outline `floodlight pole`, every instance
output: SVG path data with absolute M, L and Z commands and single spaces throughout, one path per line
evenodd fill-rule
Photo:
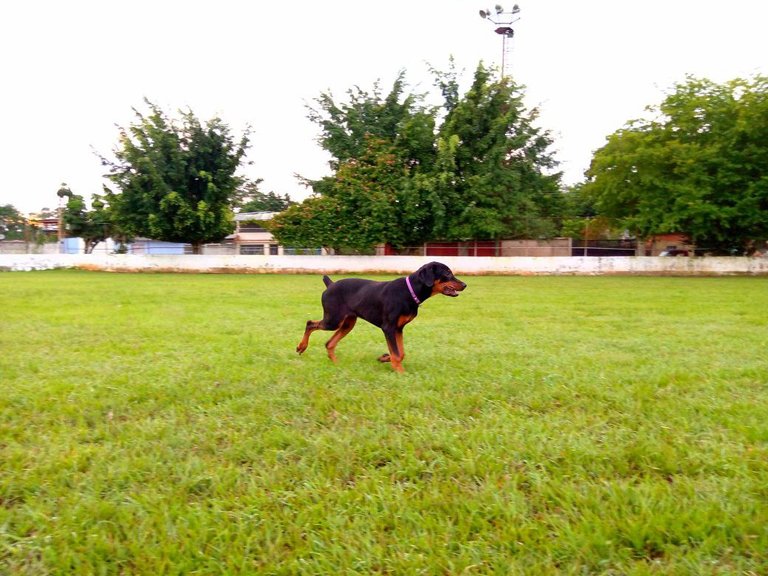
M 507 42 L 513 38 L 514 32 L 512 25 L 520 19 L 518 15 L 520 11 L 519 5 L 515 4 L 511 11 L 505 12 L 501 5 L 496 4 L 492 13 L 490 10 L 480 10 L 479 13 L 482 18 L 487 20 L 497 26 L 494 31 L 498 34 L 502 36 L 502 50 L 501 79 L 505 79 L 508 56 L 507 54 L 508 50 Z
M 66 236 L 64 225 L 64 213 L 67 202 L 72 196 L 71 190 L 67 187 L 66 183 L 62 183 L 61 187 L 57 192 L 57 196 L 59 197 L 58 214 L 58 232 L 57 230 L 59 248 L 58 253 L 65 253 L 64 244 L 64 240 Z
M 63 196 L 59 196 L 59 200 L 57 214 L 58 218 L 57 229 L 58 253 L 60 254 L 65 252 L 64 247 L 64 240 L 65 236 L 64 227 L 64 203 L 65 201 Z

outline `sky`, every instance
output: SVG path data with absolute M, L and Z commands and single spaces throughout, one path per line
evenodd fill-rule
M 118 141 L 118 128 L 135 121 L 133 109 L 145 110 L 145 97 L 173 116 L 188 108 L 203 121 L 218 115 L 238 136 L 249 126 L 252 132 L 245 176 L 264 179 L 260 188 L 300 200 L 309 194 L 296 177 L 318 178 L 329 173 L 327 155 L 317 143 L 318 129 L 307 117 L 307 108 L 321 93 L 330 91 L 339 102 L 354 85 L 369 90 L 378 79 L 386 91 L 402 69 L 411 90 L 422 93 L 433 89 L 430 67 L 446 71 L 451 55 L 467 84 L 477 64 L 500 65 L 503 45 L 491 22 L 481 19 L 478 10 L 495 8 L 484 0 L 295 0 L 291 3 L 235 0 L 198 1 L 192 0 L 7 0 L 0 7 L 0 205 L 11 204 L 25 214 L 57 206 L 60 183 L 88 199 L 102 189 L 104 171 L 98 155 L 110 156 Z M 673 86 L 690 74 L 719 82 L 768 72 L 768 1 L 736 0 L 726 3 L 703 0 L 518 0 L 520 10 L 511 47 L 510 73 L 525 89 L 527 107 L 539 109 L 538 125 L 551 133 L 565 184 L 580 182 L 595 150 L 628 121 L 643 116 L 645 107 L 660 103 Z M 513 1 L 501 6 L 511 11 Z

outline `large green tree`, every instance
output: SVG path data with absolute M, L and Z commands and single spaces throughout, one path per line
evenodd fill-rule
M 281 242 L 291 244 L 302 238 L 324 239 L 324 245 L 365 251 L 382 242 L 401 248 L 420 245 L 429 240 L 493 239 L 552 233 L 551 222 L 559 207 L 559 174 L 554 172 L 555 163 L 548 149 L 552 142 L 547 133 L 534 128 L 535 114 L 524 110 L 521 89 L 510 82 L 494 82 L 489 71 L 479 65 L 469 92 L 460 97 L 457 76 L 454 72 L 435 72 L 436 82 L 444 98 L 443 110 L 425 105 L 425 96 L 407 93 L 402 72 L 385 96 L 377 84 L 372 94 L 357 88 L 348 92 L 349 101 L 340 105 L 328 94 L 322 94 L 309 117 L 321 127 L 319 142 L 331 155 L 332 176 L 310 183 L 316 195 L 311 200 L 311 211 L 296 205 L 274 219 L 271 229 Z M 317 234 L 306 233 L 316 227 Z M 311 218 L 298 218 L 300 213 Z
M 456 80 L 444 75 L 438 78 L 446 101 L 446 116 L 438 135 L 438 165 L 436 176 L 444 215 L 435 232 L 438 237 L 451 240 L 517 238 L 551 235 L 556 232 L 556 223 L 561 214 L 560 174 L 555 169 L 557 164 L 550 150 L 553 141 L 550 134 L 535 126 L 537 113 L 526 109 L 523 102 L 523 89 L 508 78 L 501 81 L 492 80 L 490 71 L 480 64 L 476 69 L 472 84 L 464 97 L 458 97 Z
M 622 220 L 628 229 L 643 237 L 664 233 L 683 233 L 701 249 L 717 253 L 740 253 L 768 237 L 768 77 L 758 76 L 751 79 L 737 79 L 721 84 L 689 76 L 684 83 L 678 83 L 660 105 L 649 108 L 650 118 L 630 122 L 609 137 L 606 145 L 594 154 L 584 192 L 594 199 L 599 213 Z
M 401 247 L 422 243 L 431 231 L 424 223 L 429 217 L 429 205 L 416 199 L 413 192 L 419 190 L 411 183 L 420 175 L 430 174 L 435 160 L 435 109 L 424 104 L 424 95 L 405 94 L 404 76 L 402 72 L 385 95 L 377 83 L 371 93 L 358 88 L 348 91 L 348 102 L 338 104 L 329 93 L 322 94 L 310 110 L 310 118 L 319 125 L 321 132 L 318 141 L 331 155 L 332 176 L 308 182 L 315 194 L 305 204 L 290 207 L 271 222 L 270 229 L 282 243 L 288 245 L 328 246 L 338 251 L 369 252 L 379 242 Z
M 217 117 L 203 123 L 190 111 L 182 112 L 179 119 L 171 119 L 159 107 L 147 100 L 148 114 L 134 109 L 137 120 L 127 128 L 121 128 L 119 141 L 114 160 L 102 159 L 110 171 L 107 175 L 116 189 L 108 189 L 107 199 L 116 222 L 130 236 L 141 236 L 167 241 L 191 243 L 194 253 L 199 253 L 203 243 L 220 240 L 234 229 L 232 207 L 237 200 L 244 179 L 236 174 L 244 159 L 249 140 L 248 130 L 239 139 L 233 136 L 229 127 Z

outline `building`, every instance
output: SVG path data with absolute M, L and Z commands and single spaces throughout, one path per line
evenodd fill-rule
M 276 240 L 263 224 L 271 219 L 278 213 L 274 212 L 242 212 L 235 215 L 236 230 L 233 234 L 227 237 L 227 242 L 233 242 L 235 247 L 235 253 L 242 255 L 325 255 L 329 253 L 323 248 L 302 248 L 284 247 L 278 244 Z
M 32 216 L 28 221 L 30 225 L 38 230 L 47 237 L 54 239 L 58 237 L 59 227 L 59 216 L 39 217 Z
M 277 213 L 273 212 L 242 212 L 235 215 L 236 228 L 234 234 L 227 237 L 227 241 L 232 241 L 235 246 L 235 253 L 245 255 L 282 255 L 283 251 L 269 231 L 265 228 L 264 223 L 272 218 Z

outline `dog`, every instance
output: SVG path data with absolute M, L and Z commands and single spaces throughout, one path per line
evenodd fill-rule
M 336 331 L 325 345 L 330 359 L 336 364 L 335 350 L 337 345 L 354 327 L 357 319 L 361 318 L 378 327 L 384 332 L 389 352 L 377 358 L 381 362 L 389 362 L 396 372 L 404 372 L 402 364 L 405 354 L 403 346 L 403 328 L 417 316 L 419 305 L 432 296 L 439 294 L 455 297 L 468 286 L 455 277 L 449 267 L 439 262 L 429 262 L 408 276 L 385 282 L 354 278 L 348 278 L 334 282 L 327 275 L 322 277 L 326 288 L 321 297 L 324 314 L 321 321 L 307 321 L 303 337 L 296 349 L 300 355 L 306 350 L 312 333 L 317 330 Z

